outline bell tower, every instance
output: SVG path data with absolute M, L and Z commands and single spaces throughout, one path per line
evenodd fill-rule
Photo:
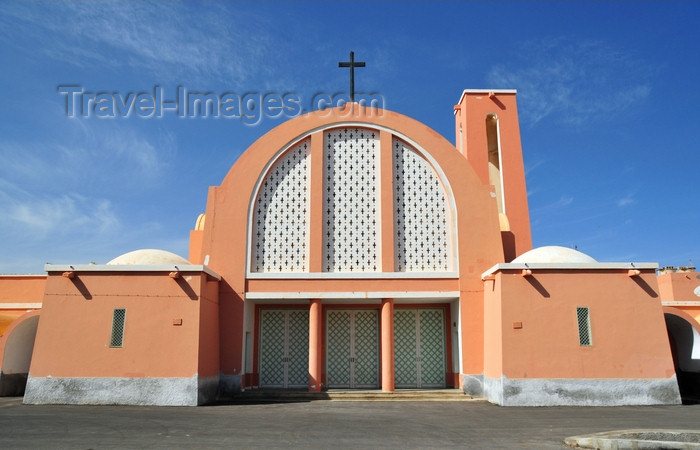
M 483 183 L 493 187 L 492 195 L 497 206 L 504 251 L 504 261 L 508 262 L 532 248 L 532 243 L 524 168 L 516 102 L 516 90 L 465 90 L 455 108 L 456 138 L 456 147 L 471 164 Z

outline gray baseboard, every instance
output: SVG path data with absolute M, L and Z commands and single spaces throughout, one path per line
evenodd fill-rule
M 71 378 L 33 377 L 29 374 L 24 399 L 24 404 L 102 404 L 180 406 L 194 406 L 213 401 L 218 387 L 218 377 L 206 377 L 200 378 L 196 375 L 191 378 L 118 378 L 114 377 L 94 378 Z
M 675 375 L 666 379 L 649 378 L 645 379 L 510 379 L 504 376 L 497 379 L 484 377 L 485 398 L 490 402 L 504 406 L 612 406 L 635 405 L 663 405 L 682 404 Z
M 483 374 L 462 374 L 463 384 L 462 388 L 466 395 L 470 395 L 474 397 L 484 397 L 484 378 Z

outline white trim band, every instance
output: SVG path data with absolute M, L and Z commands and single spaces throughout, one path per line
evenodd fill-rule
M 632 269 L 653 270 L 658 269 L 658 263 L 642 263 L 604 262 L 602 263 L 500 263 L 493 266 L 481 275 L 482 280 L 486 277 L 493 274 L 498 271 L 509 270 L 537 269 L 544 270 L 628 270 Z
M 42 307 L 42 303 L 38 302 L 40 303 L 0 303 L 0 309 L 35 309 L 40 308 Z
M 92 264 L 74 265 L 60 264 L 62 265 L 46 264 L 43 269 L 48 273 L 57 272 L 155 272 L 170 272 L 174 271 L 183 272 L 203 272 L 217 280 L 221 279 L 220 275 L 204 265 L 193 265 L 189 264 L 177 265 L 170 264 L 138 265 L 96 265 Z
M 679 300 L 677 301 L 663 301 L 661 302 L 662 306 L 700 306 L 700 301 L 687 301 Z
M 298 299 L 381 299 L 385 298 L 402 299 L 432 299 L 449 300 L 459 298 L 459 291 L 415 291 L 393 292 L 385 291 L 383 292 L 248 292 L 244 295 L 246 300 L 283 300 L 287 299 L 291 300 Z
M 270 273 L 250 272 L 246 277 L 250 279 L 458 279 L 458 272 L 299 272 L 277 273 Z

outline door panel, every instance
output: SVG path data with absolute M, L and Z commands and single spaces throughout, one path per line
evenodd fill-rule
M 419 332 L 420 351 L 419 362 L 420 383 L 421 387 L 445 387 L 445 352 L 444 347 L 445 339 L 443 314 L 441 310 L 423 310 L 418 313 L 420 323 Z
M 309 349 L 309 315 L 308 311 L 290 311 L 288 317 L 288 330 L 289 341 L 287 353 L 288 357 L 287 378 L 287 387 L 307 387 L 309 382 L 309 365 L 308 361 Z
M 399 310 L 395 309 L 394 316 L 394 343 L 395 387 L 416 387 L 418 384 L 418 374 L 416 364 L 416 360 L 418 352 L 417 344 L 416 321 L 415 311 L 411 310 Z
M 286 335 L 285 314 L 281 311 L 261 311 L 260 373 L 260 382 L 261 386 L 279 387 L 284 387 L 285 379 L 285 345 Z
M 352 355 L 351 350 L 351 313 L 348 311 L 329 311 L 327 318 L 327 383 L 329 387 L 349 388 L 351 386 L 350 359 Z
M 260 315 L 261 332 L 260 343 L 260 386 L 281 388 L 304 387 L 308 385 L 308 332 L 309 318 L 308 311 L 298 310 L 261 310 Z
M 369 310 L 367 311 L 357 311 L 354 315 L 354 321 L 353 358 L 352 362 L 353 366 L 353 379 L 354 387 L 374 388 L 378 386 L 379 382 L 378 367 L 379 356 L 378 335 L 378 316 L 377 311 Z
M 394 309 L 394 336 L 395 386 L 401 388 L 445 387 L 445 340 L 443 311 L 439 309 Z
M 329 388 L 377 388 L 379 384 L 379 363 L 378 314 L 376 310 L 337 310 L 327 312 L 327 352 L 327 383 Z

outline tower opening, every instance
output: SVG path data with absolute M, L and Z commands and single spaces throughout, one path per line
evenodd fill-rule
M 501 166 L 501 162 L 500 141 L 498 119 L 495 114 L 489 114 L 486 118 L 486 124 L 488 156 L 488 165 L 489 183 L 495 187 L 498 210 L 499 213 L 505 214 L 505 204 L 503 192 Z

